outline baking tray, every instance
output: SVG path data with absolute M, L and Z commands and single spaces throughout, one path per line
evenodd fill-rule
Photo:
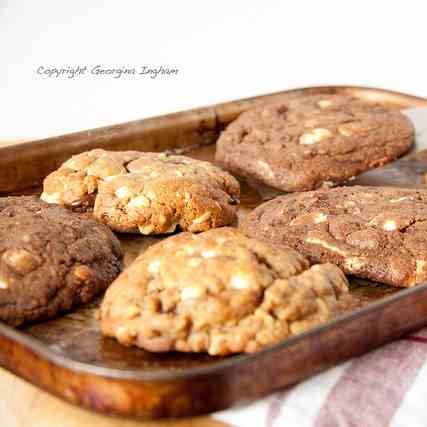
M 351 280 L 351 292 L 360 298 L 361 307 L 319 327 L 252 355 L 240 355 L 224 358 L 175 353 L 155 355 L 136 348 L 125 348 L 112 339 L 101 337 L 94 313 L 99 304 L 99 300 L 60 318 L 16 329 L 0 323 L 0 365 L 33 384 L 69 402 L 97 412 L 145 419 L 194 415 L 215 411 L 258 398 L 270 392 L 297 382 L 344 360 L 361 354 L 427 324 L 427 284 L 401 290 L 360 280 Z M 319 87 L 294 90 L 221 104 L 189 111 L 0 148 L 0 194 L 38 194 L 43 178 L 73 154 L 97 147 L 113 150 L 136 150 L 151 151 L 174 150 L 198 158 L 212 160 L 217 137 L 227 124 L 243 111 L 266 102 L 284 100 L 304 94 L 337 93 L 372 99 L 396 109 L 427 107 L 427 99 L 384 90 L 355 87 Z M 416 151 L 392 164 L 360 176 L 354 183 L 422 186 L 427 168 L 427 153 Z M 136 256 L 162 237 L 120 236 L 125 252 L 125 264 L 131 262 Z M 263 193 L 243 181 L 240 218 L 263 201 Z

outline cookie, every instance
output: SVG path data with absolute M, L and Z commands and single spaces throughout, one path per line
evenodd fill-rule
M 197 232 L 232 223 L 236 217 L 236 210 L 234 206 L 238 201 L 240 186 L 236 179 L 211 163 L 192 159 L 188 157 L 164 153 L 122 152 L 110 152 L 97 149 L 74 156 L 44 180 L 44 191 L 41 197 L 45 202 L 62 204 L 70 208 L 85 211 L 93 209 L 94 215 L 115 231 L 124 232 L 138 232 L 144 234 L 172 233 L 178 225 L 182 230 Z
M 60 206 L 47 204 L 36 197 L 10 197 L 0 198 L 0 320 L 15 326 L 23 323 L 50 318 L 79 304 L 88 302 L 96 295 L 107 288 L 120 272 L 122 255 L 119 241 L 106 226 L 82 214 L 76 214 Z
M 427 190 L 402 189 L 387 187 L 369 187 L 353 186 L 279 197 L 261 205 L 248 215 L 241 225 L 242 230 L 249 236 L 261 238 L 275 243 L 288 245 L 305 255 L 313 262 L 330 262 L 339 266 L 345 273 L 383 283 L 401 287 L 410 287 L 427 280 Z
M 367 170 L 380 166 L 397 158 L 407 152 L 414 143 L 414 129 L 409 119 L 399 112 L 386 110 L 380 105 L 341 95 L 315 95 L 296 99 L 289 102 L 263 106 L 241 114 L 221 135 L 217 143 L 216 160 L 228 170 L 245 177 L 286 192 L 299 192 L 342 183 Z
M 253 352 L 304 331 L 330 319 L 346 308 L 352 299 L 348 292 L 348 284 L 342 272 L 332 264 L 319 265 L 309 268 L 307 260 L 290 248 L 272 245 L 246 237 L 238 230 L 227 227 L 208 231 L 201 234 L 182 233 L 171 237 L 151 247 L 120 275 L 108 290 L 102 303 L 100 313 L 102 334 L 113 337 L 126 346 L 134 345 L 153 352 L 179 351 L 184 352 L 206 352 L 212 355 L 223 355 L 242 352 Z

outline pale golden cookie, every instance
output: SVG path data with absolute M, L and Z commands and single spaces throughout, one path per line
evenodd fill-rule
M 123 152 L 113 152 L 97 149 L 73 157 L 45 179 L 42 199 L 50 203 L 58 203 L 74 209 L 86 211 L 93 209 L 94 215 L 115 230 L 122 232 L 139 232 L 143 234 L 156 234 L 173 232 L 177 226 L 184 230 L 196 232 L 232 223 L 236 216 L 234 205 L 238 202 L 240 187 L 236 179 L 211 163 L 192 159 L 188 157 L 163 153 Z
M 199 234 L 183 233 L 169 238 L 153 246 L 137 258 L 134 262 L 112 285 L 106 294 L 100 310 L 102 334 L 116 338 L 120 343 L 128 346 L 133 345 L 155 352 L 177 351 L 188 352 L 206 352 L 212 355 L 223 355 L 242 352 L 253 352 L 311 328 L 334 317 L 354 301 L 348 292 L 348 283 L 342 272 L 335 265 L 327 264 L 309 267 L 307 260 L 292 249 L 281 246 L 274 246 L 245 236 L 236 229 L 220 228 Z

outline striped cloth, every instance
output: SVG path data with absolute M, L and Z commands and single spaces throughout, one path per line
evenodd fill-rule
M 248 406 L 216 413 L 215 418 L 237 427 L 255 426 L 276 427 L 381 427 L 385 426 L 402 427 L 427 427 L 427 408 L 425 391 L 427 395 L 427 328 L 382 347 L 361 357 L 353 359 L 301 383 L 256 402 Z

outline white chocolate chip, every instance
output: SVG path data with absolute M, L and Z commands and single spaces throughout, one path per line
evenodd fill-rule
M 393 203 L 397 203 L 407 199 L 411 199 L 410 200 L 413 198 L 409 197 L 401 197 L 396 199 L 392 199 L 388 202 Z
M 314 223 L 321 223 L 327 221 L 328 216 L 326 214 L 322 213 L 318 213 L 318 214 L 314 216 L 313 221 L 314 219 Z
M 128 207 L 133 208 L 145 207 L 149 207 L 151 203 L 149 199 L 146 197 L 142 195 L 140 195 L 130 200 L 128 204 Z
M 129 198 L 133 195 L 132 194 L 128 188 L 124 186 L 120 187 L 115 191 L 116 198 L 117 197 L 120 199 Z
M 333 103 L 329 100 L 322 100 L 318 101 L 317 105 L 321 108 L 326 108 L 328 107 Z
M 344 203 L 344 207 L 353 207 L 357 204 L 353 201 L 349 200 L 350 201 L 345 201 Z
M 9 287 L 8 283 L 4 280 L 5 279 L 0 278 L 0 289 L 8 289 Z
M 305 145 L 309 145 L 314 144 L 323 140 L 329 138 L 333 136 L 332 132 L 327 129 L 321 128 L 316 128 L 308 132 L 304 133 L 300 138 L 300 143 Z
M 271 168 L 269 164 L 263 161 L 259 160 L 257 162 L 258 166 L 260 166 L 267 175 L 270 178 L 274 178 L 275 175 Z
M 190 256 L 194 255 L 195 253 L 195 249 L 191 246 L 189 246 L 186 248 L 185 255 Z
M 138 228 L 141 234 L 145 235 L 149 235 L 150 234 L 154 231 L 155 227 L 153 225 L 149 224 L 148 225 L 140 226 Z
M 301 215 L 295 218 L 291 221 L 289 225 L 292 226 L 298 225 L 315 224 L 321 223 L 327 221 L 328 217 L 327 215 L 321 212 L 317 213 L 310 213 Z
M 201 252 L 201 256 L 204 258 L 210 258 L 215 257 L 217 256 L 217 252 L 213 250 L 205 250 Z
M 191 267 L 198 267 L 202 262 L 203 261 L 199 258 L 191 258 L 187 261 L 187 265 Z
M 43 192 L 41 196 L 40 197 L 42 200 L 48 203 L 56 204 L 60 203 L 61 195 L 59 192 L 51 193 L 49 193 Z
M 161 265 L 161 261 L 157 259 L 151 261 L 148 266 L 147 269 L 150 274 L 154 274 L 158 273 Z
M 397 229 L 397 225 L 395 221 L 391 220 L 386 220 L 383 225 L 383 229 L 386 231 L 395 231 Z
M 201 287 L 191 286 L 190 287 L 186 287 L 181 290 L 181 300 L 185 300 L 197 298 L 201 296 L 205 293 L 203 289 Z
M 202 215 L 198 217 L 193 220 L 193 224 L 200 224 L 208 220 L 212 216 L 212 212 L 208 211 Z
M 314 237 L 308 237 L 305 241 L 308 243 L 316 244 L 320 245 L 325 248 L 337 253 L 343 256 L 347 255 L 346 252 L 337 247 L 330 244 L 326 242 L 321 239 Z
M 247 280 L 240 275 L 236 275 L 232 277 L 230 284 L 232 288 L 239 289 L 247 289 L 249 286 L 249 284 Z
M 359 270 L 362 268 L 366 265 L 366 261 L 365 258 L 361 257 L 350 257 L 344 261 L 344 267 L 348 268 L 350 270 Z

